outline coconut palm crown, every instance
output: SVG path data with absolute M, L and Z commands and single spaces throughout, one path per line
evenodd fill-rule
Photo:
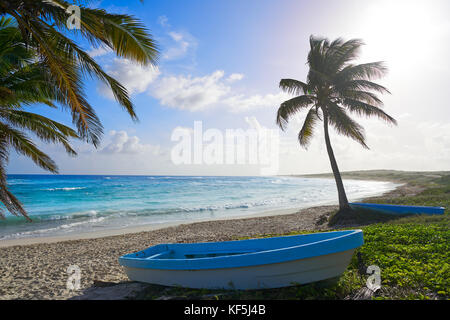
M 350 209 L 342 180 L 330 141 L 329 132 L 329 126 L 333 127 L 337 132 L 354 140 L 361 144 L 364 148 L 368 148 L 365 139 L 364 128 L 351 118 L 350 114 L 370 117 L 374 116 L 391 124 L 396 124 L 396 120 L 382 110 L 383 103 L 376 94 L 391 93 L 384 87 L 371 81 L 386 75 L 387 69 L 382 62 L 375 62 L 360 64 L 353 64 L 352 61 L 357 58 L 363 43 L 359 38 L 346 41 L 339 38 L 331 42 L 325 38 L 310 36 L 310 50 L 306 60 L 309 67 L 306 82 L 292 79 L 281 79 L 279 86 L 284 91 L 297 96 L 282 103 L 279 107 L 276 120 L 281 129 L 285 129 L 291 116 L 303 110 L 307 111 L 303 125 L 298 134 L 298 139 L 301 146 L 307 148 L 314 134 L 314 130 L 321 120 L 323 123 L 326 146 L 338 190 L 340 211 L 346 211 Z
M 62 93 L 61 99 L 62 104 L 70 110 L 74 122 L 80 135 L 84 140 L 97 146 L 100 142 L 103 129 L 100 121 L 94 109 L 89 103 L 85 97 L 83 85 L 85 76 L 97 78 L 106 84 L 111 90 L 117 102 L 128 112 L 132 119 L 137 120 L 133 104 L 125 87 L 115 79 L 106 73 L 96 61 L 73 40 L 77 36 L 88 41 L 93 48 L 105 47 L 110 49 L 118 56 L 145 65 L 155 65 L 159 54 L 156 44 L 146 27 L 133 16 L 125 14 L 111 14 L 102 9 L 96 9 L 84 6 L 91 1 L 85 0 L 72 1 L 78 5 L 80 12 L 79 21 L 79 29 L 70 27 L 70 22 L 74 22 L 70 8 L 74 3 L 61 0 L 8 0 L 0 2 L 0 16 L 10 16 L 14 18 L 25 42 L 36 49 L 37 56 L 48 69 Z

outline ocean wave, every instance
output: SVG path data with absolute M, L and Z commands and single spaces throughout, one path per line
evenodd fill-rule
M 64 230 L 66 233 L 68 229 L 72 229 L 76 227 L 88 224 L 94 224 L 105 220 L 104 216 L 99 218 L 95 218 L 84 221 L 70 223 L 64 224 L 54 227 L 25 231 L 18 232 L 11 234 L 5 235 L 0 237 L 0 241 L 1 240 L 20 238 L 34 236 L 39 236 L 58 233 L 58 232 Z
M 285 182 L 281 179 L 277 179 L 275 180 L 274 180 L 269 181 L 273 184 L 281 184 Z
M 88 188 L 86 187 L 65 187 L 61 188 L 52 188 L 40 189 L 43 191 L 65 191 L 80 190 Z
M 99 212 L 95 210 L 89 210 L 87 211 L 77 212 L 65 214 L 54 214 L 56 213 L 49 214 L 29 215 L 33 222 L 32 223 L 36 225 L 44 223 L 58 222 L 63 220 L 84 219 L 98 216 L 105 217 L 109 214 L 105 211 L 104 214 L 99 214 Z M 0 225 L 12 225 L 29 224 L 23 217 L 9 216 L 8 215 L 7 219 L 1 221 Z
M 290 202 L 294 202 L 299 200 L 299 198 L 295 198 L 291 197 L 292 198 L 281 198 L 265 199 L 257 201 L 249 202 L 227 204 L 217 205 L 210 205 L 198 207 L 185 208 L 185 207 L 179 208 L 184 212 L 192 212 L 213 211 L 224 210 L 243 209 L 247 209 L 255 207 L 269 206 L 273 206 L 285 204 Z M 174 209 L 177 210 L 179 209 Z
M 8 185 L 15 185 L 28 184 L 30 183 L 26 180 L 22 179 L 8 179 L 7 182 Z
M 218 205 L 210 205 L 186 207 L 180 206 L 181 207 L 158 208 L 130 209 L 114 210 L 110 209 L 100 210 L 91 210 L 72 212 L 61 214 L 54 213 L 50 214 L 33 215 L 29 216 L 35 221 L 33 222 L 41 224 L 67 220 L 74 221 L 88 221 L 93 218 L 110 219 L 132 217 L 139 217 L 162 216 L 192 213 L 224 211 L 236 209 L 247 209 L 255 207 L 272 206 L 292 201 L 292 199 L 280 198 L 275 198 L 251 202 L 231 203 L 225 203 Z M 7 219 L 1 223 L 12 224 L 25 223 L 25 221 L 16 217 L 16 219 Z

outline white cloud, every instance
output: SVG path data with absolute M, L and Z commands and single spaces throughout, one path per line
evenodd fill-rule
M 221 69 L 202 77 L 196 77 L 180 75 L 161 78 L 151 91 L 152 96 L 160 100 L 161 104 L 166 106 L 183 110 L 198 111 L 219 107 L 223 107 L 232 112 L 245 112 L 259 108 L 270 107 L 276 107 L 290 96 L 284 93 L 246 96 L 248 95 L 238 94 L 230 85 L 229 80 L 237 81 L 243 78 L 243 74 L 232 74 L 228 77 L 224 78 L 225 73 Z
M 104 147 L 101 151 L 102 153 L 125 154 L 139 154 L 149 152 L 154 155 L 158 155 L 161 154 L 161 149 L 159 145 L 154 146 L 147 144 L 142 144 L 137 136 L 129 136 L 126 131 L 118 131 L 112 130 L 110 133 L 111 138 L 111 142 Z
M 224 71 L 218 70 L 209 75 L 202 77 L 195 77 L 179 75 L 180 76 L 171 76 L 160 79 L 152 91 L 152 95 L 158 99 L 162 105 L 183 110 L 197 111 L 205 109 L 212 106 L 220 101 L 231 89 L 221 81 L 224 75 Z
M 112 64 L 106 67 L 107 73 L 121 83 L 128 90 L 129 94 L 140 93 L 146 91 L 151 83 L 159 76 L 160 72 L 158 68 L 150 65 L 148 66 L 142 66 L 127 59 L 114 58 Z M 99 89 L 100 93 L 107 97 L 114 99 L 113 95 L 109 87 L 103 83 Z
M 255 95 L 250 96 L 240 95 L 231 96 L 223 101 L 226 105 L 230 107 L 230 111 L 235 113 L 247 111 L 265 107 L 277 107 L 283 102 L 291 97 L 287 94 L 282 92 L 277 94 Z
M 161 57 L 165 60 L 173 60 L 181 58 L 185 56 L 189 49 L 195 46 L 195 42 L 191 39 L 187 39 L 190 38 L 184 34 L 176 32 L 169 32 L 169 35 L 174 42 L 175 42 L 175 46 L 169 48 L 163 53 L 163 57 Z
M 167 17 L 163 15 L 163 16 L 158 17 L 157 21 L 166 31 L 166 35 L 169 37 L 164 37 L 161 39 L 163 47 L 166 48 L 164 52 L 162 52 L 161 59 L 167 61 L 180 59 L 186 57 L 189 53 L 194 55 L 197 44 L 197 39 L 192 35 L 185 30 L 181 31 L 173 31 L 171 26 Z
M 166 27 L 170 27 L 170 23 L 169 25 L 167 16 L 163 15 L 158 17 L 157 21 L 161 26 Z
M 244 74 L 238 73 L 234 73 L 230 75 L 227 79 L 227 81 L 231 83 L 232 82 L 240 80 L 242 80 L 244 76 Z
M 174 40 L 174 41 L 179 42 L 183 40 L 183 35 L 181 33 L 173 32 L 169 32 L 170 37 Z
M 92 48 L 91 50 L 87 51 L 88 55 L 92 58 L 99 57 L 99 56 L 103 56 L 105 55 L 114 52 L 109 47 L 101 46 L 97 48 Z

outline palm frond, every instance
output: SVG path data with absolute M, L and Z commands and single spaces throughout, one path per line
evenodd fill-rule
M 11 68 L 9 73 L 4 76 L 0 76 L 0 104 L 4 106 L 13 107 L 18 107 L 35 103 L 44 103 L 54 108 L 55 106 L 52 100 L 60 101 L 64 103 L 64 99 L 58 91 L 56 84 L 52 86 L 52 81 L 47 72 L 44 64 L 40 63 L 33 63 L 20 68 Z
M 324 49 L 323 48 L 327 46 L 328 42 L 328 40 L 322 37 L 318 37 L 312 36 L 310 38 L 310 50 L 307 57 L 307 62 L 310 68 L 312 68 L 320 72 L 324 70 L 325 58 L 323 53 Z
M 284 91 L 290 94 L 300 95 L 301 94 L 308 94 L 308 85 L 298 80 L 292 79 L 281 79 L 279 85 L 280 88 Z
M 376 94 L 369 91 L 353 90 L 345 90 L 341 91 L 337 91 L 335 92 L 336 96 L 340 98 L 340 99 L 344 99 L 348 98 L 361 101 L 378 107 L 382 107 L 384 103 L 383 102 Z
M 372 90 L 381 93 L 385 93 L 390 94 L 389 90 L 383 86 L 373 82 L 366 80 L 362 80 L 359 79 L 355 80 L 351 80 L 336 84 L 335 83 L 334 89 L 338 91 L 355 90 L 359 91 L 368 90 Z
M 6 121 L 12 125 L 19 128 L 28 130 L 32 132 L 40 139 L 45 142 L 58 143 L 62 144 L 69 155 L 76 155 L 76 153 L 69 143 L 68 138 L 80 138 L 75 131 L 69 127 L 41 115 L 23 111 L 0 108 L 0 118 Z
M 7 184 L 6 177 L 6 173 L 5 166 L 8 161 L 8 155 L 9 157 L 8 148 L 8 143 L 6 137 L 0 137 L 0 200 L 4 205 L 9 212 L 16 216 L 22 215 L 29 221 L 31 221 L 25 210 L 20 202 L 9 190 Z M 0 208 L 0 218 L 5 219 L 4 211 Z
M 82 138 L 96 146 L 99 144 L 101 134 L 103 132 L 101 124 L 93 109 L 84 97 L 79 67 L 70 60 L 64 59 L 65 55 L 63 50 L 58 47 L 52 34 L 44 27 L 40 24 L 34 21 L 25 22 L 19 15 L 13 15 L 16 19 L 19 25 L 22 25 L 25 29 L 29 30 L 39 47 L 39 51 L 43 56 L 43 60 L 54 78 L 58 88 L 66 99 L 64 106 L 68 105 L 71 110 L 73 121 L 77 127 Z
M 349 117 L 344 109 L 336 104 L 330 103 L 327 107 L 326 112 L 327 116 L 327 120 L 336 130 L 340 134 L 351 138 L 360 143 L 363 147 L 369 149 L 365 142 L 364 129 L 356 122 Z
M 283 131 L 288 123 L 289 118 L 300 110 L 309 106 L 315 101 L 313 96 L 306 95 L 302 95 L 288 100 L 282 103 L 278 109 L 277 118 L 276 122 Z
M 98 78 L 109 86 L 119 104 L 125 108 L 133 120 L 137 120 L 137 116 L 134 110 L 134 108 L 128 93 L 124 86 L 112 77 L 107 74 L 90 56 L 71 40 L 60 33 L 51 28 L 47 25 L 47 29 L 53 36 L 64 49 L 64 51 L 70 59 L 78 60 L 82 71 Z
M 21 132 L 5 124 L 0 122 L 0 134 L 5 140 L 9 146 L 11 146 L 15 151 L 28 157 L 36 164 L 40 167 L 46 170 L 55 173 L 59 172 L 57 166 L 53 160 L 47 155 L 36 147 L 36 145 L 25 135 Z
M 80 24 L 81 29 L 79 31 L 94 47 L 98 47 L 102 43 L 112 49 L 118 56 L 130 59 L 141 64 L 156 64 L 159 56 L 158 46 L 150 34 L 148 29 L 137 19 L 130 15 L 122 14 L 111 14 L 102 9 L 95 9 L 79 6 L 81 15 Z M 59 6 L 50 4 L 46 4 L 43 9 L 47 14 L 53 18 L 55 24 L 61 29 L 66 29 L 67 14 L 64 10 L 71 4 L 66 1 L 54 0 Z
M 299 142 L 302 147 L 306 148 L 308 147 L 313 136 L 314 127 L 318 119 L 317 112 L 315 108 L 311 108 L 308 112 L 305 119 L 301 129 L 299 132 L 298 137 Z
M 360 39 L 352 39 L 345 42 L 338 38 L 337 40 L 333 41 L 330 47 L 327 51 L 326 57 L 328 66 L 327 71 L 330 74 L 334 74 L 344 68 L 348 62 L 352 60 L 357 58 L 360 52 L 360 47 L 365 43 Z
M 356 113 L 359 115 L 363 115 L 368 117 L 375 116 L 387 122 L 392 124 L 397 125 L 397 121 L 382 110 L 375 106 L 356 100 L 347 98 L 343 100 L 343 104 L 352 112 Z
M 334 83 L 339 83 L 344 81 L 353 80 L 370 80 L 380 78 L 387 74 L 387 68 L 382 60 L 377 62 L 374 62 L 362 64 L 354 65 L 348 65 L 340 71 L 334 76 Z
M 109 14 L 105 10 L 88 8 L 79 3 L 82 18 L 79 30 L 68 30 L 67 21 L 69 15 L 65 10 L 72 4 L 68 1 L 56 0 L 49 1 L 42 0 L 13 3 L 0 9 L 2 13 L 13 15 L 26 48 L 35 48 L 42 62 L 46 64 L 51 75 L 60 92 L 58 102 L 64 106 L 68 106 L 72 113 L 73 121 L 77 127 L 81 137 L 97 146 L 102 132 L 102 126 L 93 109 L 84 97 L 82 74 L 87 73 L 98 78 L 109 86 L 119 104 L 127 110 L 133 120 L 138 120 L 128 92 L 122 84 L 106 73 L 102 69 L 92 58 L 65 35 L 68 31 L 73 34 L 78 34 L 85 38 L 95 47 L 102 45 L 110 48 L 120 57 L 126 58 L 141 64 L 156 64 L 159 54 L 156 43 L 147 29 L 139 20 L 130 15 L 122 14 Z M 51 101 L 42 101 L 48 105 Z M 4 20 L 4 26 L 8 25 Z

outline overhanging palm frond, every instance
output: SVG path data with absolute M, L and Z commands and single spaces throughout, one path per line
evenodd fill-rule
M 11 193 L 7 187 L 5 179 L 3 184 L 0 180 L 0 200 L 5 206 L 9 212 L 16 216 L 21 216 L 25 217 L 30 223 L 32 221 L 28 215 L 26 211 L 19 200 Z M 0 218 L 4 219 L 5 217 L 3 210 L 0 210 Z
M 80 12 L 82 19 L 80 19 L 80 32 L 94 47 L 98 47 L 102 43 L 112 49 L 118 56 L 130 59 L 136 62 L 144 64 L 156 64 L 158 59 L 159 52 L 156 43 L 152 38 L 147 28 L 137 19 L 132 16 L 124 14 L 109 14 L 105 10 L 89 8 L 80 5 Z M 66 1 L 54 0 L 58 5 L 47 3 L 43 4 L 42 9 L 47 15 L 52 17 L 56 25 L 61 29 L 66 29 L 68 15 L 65 10 L 71 4 Z
M 280 79 L 279 87 L 284 91 L 290 94 L 300 95 L 301 94 L 308 94 L 308 85 L 303 82 L 293 79 L 282 79 L 281 81 Z
M 383 102 L 376 94 L 369 91 L 351 90 L 336 91 L 338 90 L 335 91 L 336 96 L 340 98 L 340 99 L 344 99 L 348 98 L 364 102 L 378 107 L 382 107 L 384 104 Z
M 319 71 L 324 70 L 325 63 L 325 59 L 324 48 L 328 47 L 329 43 L 328 39 L 321 37 L 317 37 L 311 36 L 309 40 L 310 44 L 310 50 L 307 57 L 307 62 L 309 67 Z
M 334 74 L 338 72 L 344 68 L 348 62 L 357 58 L 360 52 L 361 45 L 365 45 L 361 39 L 352 39 L 345 42 L 341 39 L 338 38 L 330 44 L 330 46 L 326 52 L 327 66 L 328 66 L 327 71 L 328 74 Z
M 386 74 L 388 70 L 383 61 L 377 61 L 379 62 L 374 62 L 362 64 L 354 65 L 349 64 L 339 72 L 334 75 L 334 83 L 337 83 L 350 80 L 354 80 L 358 79 L 363 80 L 369 80 L 376 79 L 380 78 Z
M 125 108 L 133 120 L 137 120 L 137 116 L 134 110 L 134 107 L 129 96 L 127 91 L 124 86 L 120 84 L 117 80 L 107 74 L 90 56 L 71 40 L 55 30 L 43 22 L 47 28 L 46 30 L 55 38 L 59 46 L 63 48 L 62 54 L 66 55 L 69 60 L 78 60 L 81 72 L 89 74 L 92 77 L 96 77 L 107 84 L 111 89 L 114 96 L 121 106 Z
M 28 221 L 32 221 L 28 216 L 26 211 L 23 207 L 19 200 L 10 192 L 7 185 L 6 176 L 6 172 L 4 166 L 8 161 L 8 155 L 9 157 L 7 139 L 0 136 L 0 200 L 4 205 L 9 212 L 16 216 L 24 216 Z M 5 215 L 3 209 L 0 208 L 0 219 L 5 219 Z
M 69 142 L 69 138 L 79 138 L 78 134 L 71 128 L 38 114 L 23 111 L 0 108 L 0 118 L 14 126 L 23 129 L 31 131 L 40 139 L 45 142 L 56 143 L 62 144 L 69 155 L 76 155 L 75 151 L 71 146 Z
M 22 110 L 24 106 L 39 103 L 44 103 L 53 107 L 57 101 L 63 106 L 71 106 L 68 100 L 74 97 L 68 96 L 67 85 L 73 85 L 70 81 L 75 81 L 72 92 L 78 95 L 83 99 L 82 86 L 77 87 L 76 83 L 82 73 L 75 60 L 67 55 L 62 42 L 54 40 L 58 37 L 40 38 L 44 43 L 42 50 L 55 54 L 48 59 L 36 56 L 39 51 L 33 46 L 25 43 L 21 33 L 12 22 L 1 18 L 0 23 L 0 200 L 11 214 L 24 216 L 27 220 L 31 221 L 21 203 L 9 190 L 7 185 L 5 168 L 9 157 L 9 152 L 12 148 L 17 152 L 28 157 L 43 169 L 56 173 L 57 167 L 53 160 L 36 146 L 24 132 L 31 133 L 44 142 L 61 144 L 69 155 L 76 155 L 75 151 L 70 144 L 70 140 L 79 138 L 77 132 L 69 127 L 43 116 Z M 53 76 L 48 61 L 53 62 L 52 68 L 61 68 L 64 72 L 58 77 Z M 72 110 L 74 121 L 78 123 L 77 112 Z M 44 31 L 37 35 L 44 36 L 51 33 Z M 80 104 L 84 108 L 89 105 L 80 100 Z M 33 30 L 34 25 L 31 21 L 27 26 Z M 4 217 L 4 212 L 0 207 L 0 217 Z M 89 113 L 81 112 L 86 119 Z
M 64 106 L 68 106 L 71 110 L 73 121 L 76 125 L 79 131 L 80 137 L 92 143 L 96 146 L 99 144 L 101 134 L 103 132 L 101 124 L 91 105 L 87 101 L 84 97 L 85 96 L 82 87 L 82 81 L 79 66 L 69 59 L 65 59 L 65 54 L 58 46 L 56 40 L 48 30 L 40 24 L 34 20 L 28 21 L 23 20 L 19 15 L 13 13 L 14 18 L 17 20 L 18 24 L 27 30 L 33 35 L 33 39 L 38 45 L 38 50 L 43 56 L 43 61 L 48 67 L 51 74 L 55 78 L 55 83 L 66 99 Z
M 308 147 L 313 136 L 314 128 L 315 125 L 318 119 L 317 112 L 314 108 L 311 108 L 308 112 L 303 124 L 303 125 L 298 135 L 298 139 L 301 146 L 305 148 L 307 148 Z
M 0 91 L 0 105 L 11 107 L 18 107 L 28 105 L 35 103 L 43 103 L 55 108 L 55 106 L 52 100 L 58 101 L 64 103 L 65 99 L 56 88 L 58 87 L 52 85 L 52 81 L 46 73 L 45 66 L 41 63 L 33 63 L 20 68 L 11 67 L 7 73 L 0 75 L 0 90 L 3 94 Z
M 375 116 L 389 123 L 396 125 L 397 121 L 379 108 L 363 102 L 347 98 L 343 100 L 343 104 L 352 112 L 368 117 Z
M 28 157 L 36 164 L 43 169 L 55 173 L 59 172 L 57 166 L 53 160 L 46 154 L 37 148 L 35 144 L 23 133 L 3 123 L 0 123 L 0 134 L 6 142 L 8 146 L 11 146 L 15 151 Z
M 119 57 L 126 58 L 141 64 L 156 64 L 159 54 L 156 43 L 147 29 L 139 20 L 130 15 L 122 14 L 110 14 L 103 10 L 84 7 L 82 2 L 77 3 L 81 11 L 80 29 L 69 30 L 67 23 L 70 15 L 66 10 L 72 3 L 60 0 L 37 0 L 16 2 L 7 4 L 0 3 L 0 15 L 8 14 L 13 16 L 16 22 L 26 48 L 35 48 L 39 58 L 47 67 L 63 98 L 57 101 L 70 108 L 74 122 L 79 130 L 80 137 L 97 146 L 102 132 L 102 127 L 98 118 L 92 108 L 84 97 L 82 75 L 86 73 L 98 78 L 110 87 L 114 96 L 121 106 L 125 108 L 134 121 L 138 119 L 126 88 L 115 79 L 103 71 L 101 67 L 85 52 L 66 36 L 68 32 L 80 35 L 87 40 L 95 47 L 106 46 L 112 49 Z
M 291 99 L 286 101 L 281 104 L 278 110 L 277 119 L 277 123 L 283 131 L 287 124 L 290 117 L 291 116 L 300 110 L 309 106 L 315 102 L 314 97 L 307 95 L 303 95 Z
M 327 107 L 326 112 L 328 121 L 336 130 L 340 134 L 349 137 L 358 142 L 365 148 L 369 149 L 365 142 L 364 130 L 361 126 L 348 116 L 345 110 L 341 107 L 336 104 L 330 103 Z
M 386 93 L 390 94 L 389 90 L 383 86 L 380 85 L 376 83 L 366 80 L 357 79 L 355 80 L 351 80 L 335 84 L 334 87 L 335 90 L 340 92 L 345 91 L 343 92 L 350 90 L 365 91 L 369 90 L 370 91 L 375 91 L 381 93 Z

